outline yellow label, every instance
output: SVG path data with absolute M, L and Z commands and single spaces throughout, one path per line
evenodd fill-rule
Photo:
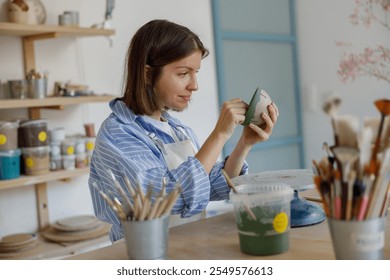
M 34 166 L 34 161 L 33 159 L 28 157 L 27 159 L 26 157 L 25 164 L 26 162 L 26 167 L 29 168 L 33 168 Z
M 69 146 L 67 149 L 67 154 L 70 155 L 74 154 L 74 147 L 73 146 Z
M 46 141 L 47 137 L 47 135 L 45 131 L 41 131 L 38 135 L 38 137 L 39 141 L 44 142 Z
M 0 135 L 0 145 L 3 145 L 7 143 L 7 137 L 5 135 L 1 134 Z
M 86 147 L 88 151 L 92 151 L 94 148 L 94 143 L 92 142 L 87 142 Z
M 280 212 L 282 213 L 277 214 L 274 219 L 273 222 L 273 226 L 274 230 L 278 233 L 282 233 L 286 231 L 288 226 L 288 215 L 284 212 Z

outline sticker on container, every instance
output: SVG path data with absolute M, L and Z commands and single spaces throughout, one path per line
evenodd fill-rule
M 281 212 L 276 215 L 273 221 L 273 226 L 274 230 L 278 233 L 282 233 L 286 231 L 288 226 L 288 216 L 285 212 Z
M 385 239 L 384 232 L 385 231 L 380 231 L 382 232 L 362 234 L 364 233 L 355 233 L 351 235 L 350 244 L 351 248 L 352 248 L 357 251 L 375 251 L 384 248 Z
M 34 160 L 31 158 L 26 158 L 25 163 L 26 163 L 26 167 L 29 168 L 33 168 L 34 166 Z
M 74 147 L 73 146 L 69 146 L 66 151 L 67 155 L 73 155 L 74 153 Z
M 5 135 L 1 134 L 0 135 L 0 145 L 5 145 L 7 142 L 7 137 Z
M 88 151 L 92 151 L 94 148 L 94 143 L 92 142 L 87 142 L 86 146 Z
M 45 131 L 41 131 L 38 135 L 38 137 L 39 141 L 44 142 L 46 141 L 47 137 L 47 135 Z

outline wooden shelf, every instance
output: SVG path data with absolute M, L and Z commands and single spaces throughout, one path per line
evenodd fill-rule
M 86 28 L 82 27 L 57 26 L 55 25 L 34 25 L 14 23 L 4 22 L 0 22 L 0 35 L 23 36 L 32 36 L 55 33 L 56 37 L 65 36 L 71 37 L 90 36 L 110 36 L 115 34 L 115 30 L 111 29 Z
M 89 173 L 89 167 L 84 168 L 77 168 L 73 170 L 66 170 L 52 171 L 48 173 L 40 175 L 34 176 L 27 176 L 23 175 L 18 178 L 10 180 L 0 180 L 0 191 L 3 190 L 13 188 L 18 188 L 30 185 L 34 185 L 51 181 L 61 180 L 68 179 L 84 175 Z
M 0 253 L 0 260 L 39 260 L 58 259 L 62 259 L 73 256 L 93 250 L 111 245 L 108 233 L 99 237 L 82 241 L 74 242 L 64 242 L 58 243 L 45 240 L 43 237 L 39 236 L 39 241 L 38 246 L 30 250 L 20 252 L 10 253 Z
M 92 95 L 90 96 L 68 97 L 49 97 L 42 99 L 2 99 L 0 103 L 0 109 L 6 109 L 27 108 L 39 108 L 56 107 L 86 103 L 99 102 L 108 102 L 115 97 L 111 95 Z
M 26 76 L 29 71 L 36 69 L 35 56 L 35 49 L 34 45 L 35 41 L 40 40 L 52 39 L 60 37 L 75 37 L 98 36 L 111 36 L 115 34 L 115 30 L 111 29 L 105 29 L 63 26 L 45 25 L 33 25 L 4 22 L 0 22 L 0 36 L 16 36 L 20 37 L 23 48 L 24 71 Z M 35 187 L 37 204 L 39 229 L 47 228 L 49 221 L 48 203 L 47 192 L 47 182 L 58 180 L 67 180 L 71 178 L 83 175 L 89 173 L 89 168 L 83 168 L 70 171 L 64 170 L 51 172 L 43 175 L 35 176 L 22 176 L 13 180 L 0 180 L 0 191 L 5 189 L 16 188 L 29 185 L 34 185 Z M 92 96 L 72 97 L 49 97 L 42 99 L 4 99 L 0 101 L 0 109 L 9 109 L 24 108 L 28 109 L 29 119 L 33 120 L 41 118 L 41 109 L 63 109 L 64 106 L 96 102 L 107 102 L 115 97 L 108 95 L 90 95 Z

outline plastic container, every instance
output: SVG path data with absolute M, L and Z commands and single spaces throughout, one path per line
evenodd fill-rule
M 48 173 L 50 170 L 50 156 L 49 158 L 50 147 L 48 146 L 40 146 L 42 147 L 38 147 L 22 148 L 24 167 L 26 175 L 38 175 Z
M 234 204 L 236 222 L 239 234 L 239 239 L 241 252 L 253 255 L 272 255 L 282 253 L 288 251 L 289 247 L 290 213 L 290 206 L 293 195 L 293 190 L 289 185 L 285 184 L 262 183 L 257 183 L 236 186 L 237 193 L 231 193 L 230 197 Z
M 37 119 L 39 120 L 34 120 L 24 121 L 20 123 L 20 129 L 21 137 L 19 138 L 21 141 L 20 146 L 23 147 L 34 147 L 47 146 L 48 144 L 47 125 L 48 121 L 44 119 Z
M 62 161 L 63 169 L 68 170 L 72 170 L 76 168 L 76 156 L 73 154 L 69 155 L 62 155 Z
M 19 149 L 14 149 L 16 150 L 4 151 L 0 151 L 0 180 L 5 180 L 18 178 L 20 175 L 20 162 L 21 150 Z
M 94 149 L 95 145 L 96 137 L 86 137 L 85 140 L 85 144 L 87 152 L 92 152 Z
M 86 140 L 87 139 L 83 138 L 78 137 L 80 138 L 75 138 L 75 153 L 78 154 L 84 154 L 86 151 L 86 143 L 85 145 Z
M 74 155 L 75 147 L 75 141 L 72 139 L 65 139 L 61 144 L 61 149 L 62 155 Z
M 57 157 L 61 155 L 61 142 L 50 142 L 50 156 L 53 157 Z
M 18 122 L 17 122 L 0 121 L 0 151 L 5 151 L 14 150 L 18 148 L 18 129 L 19 125 Z
M 56 127 L 58 128 L 49 129 L 49 136 L 50 142 L 60 142 L 64 141 L 65 137 L 65 128 L 61 127 Z
M 58 156 L 51 156 L 50 159 L 50 170 L 52 171 L 61 170 L 63 165 L 62 162 L 62 156 L 60 155 L 56 155 Z
M 75 155 L 76 157 L 75 161 L 76 159 L 75 165 L 76 163 L 76 168 L 82 168 L 87 166 L 87 153 L 78 153 Z
M 90 166 L 91 161 L 93 153 L 93 151 L 87 151 L 87 166 Z

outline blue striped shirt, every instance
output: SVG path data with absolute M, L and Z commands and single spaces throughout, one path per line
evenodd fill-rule
M 155 127 L 151 123 L 144 120 L 142 116 L 136 115 L 118 98 L 109 102 L 112 112 L 102 124 L 96 138 L 95 148 L 91 159 L 89 184 L 95 215 L 100 219 L 113 225 L 110 234 L 110 240 L 114 241 L 123 237 L 120 219 L 92 185 L 94 181 L 100 189 L 110 197 L 120 197 L 113 184 L 112 176 L 106 171 L 111 170 L 121 185 L 125 188 L 125 176 L 129 179 L 133 186 L 139 184 L 145 194 L 149 186 L 153 186 L 153 194 L 158 194 L 162 187 L 163 177 L 166 181 L 166 192 L 172 191 L 176 183 L 180 184 L 182 192 L 172 210 L 172 214 L 180 214 L 184 218 L 197 214 L 204 210 L 210 200 L 223 200 L 228 198 L 230 190 L 221 172 L 226 161 L 218 161 L 211 170 L 210 174 L 206 173 L 202 165 L 196 157 L 191 156 L 175 169 L 169 171 L 159 147 L 155 143 L 148 135 L 151 131 L 164 143 L 173 143 L 174 139 L 169 135 Z M 200 148 L 198 140 L 192 129 L 184 125 L 177 119 L 164 112 L 163 116 L 176 133 L 180 141 L 187 137 L 179 131 L 184 130 L 197 149 Z M 240 174 L 245 174 L 249 171 L 246 161 Z

